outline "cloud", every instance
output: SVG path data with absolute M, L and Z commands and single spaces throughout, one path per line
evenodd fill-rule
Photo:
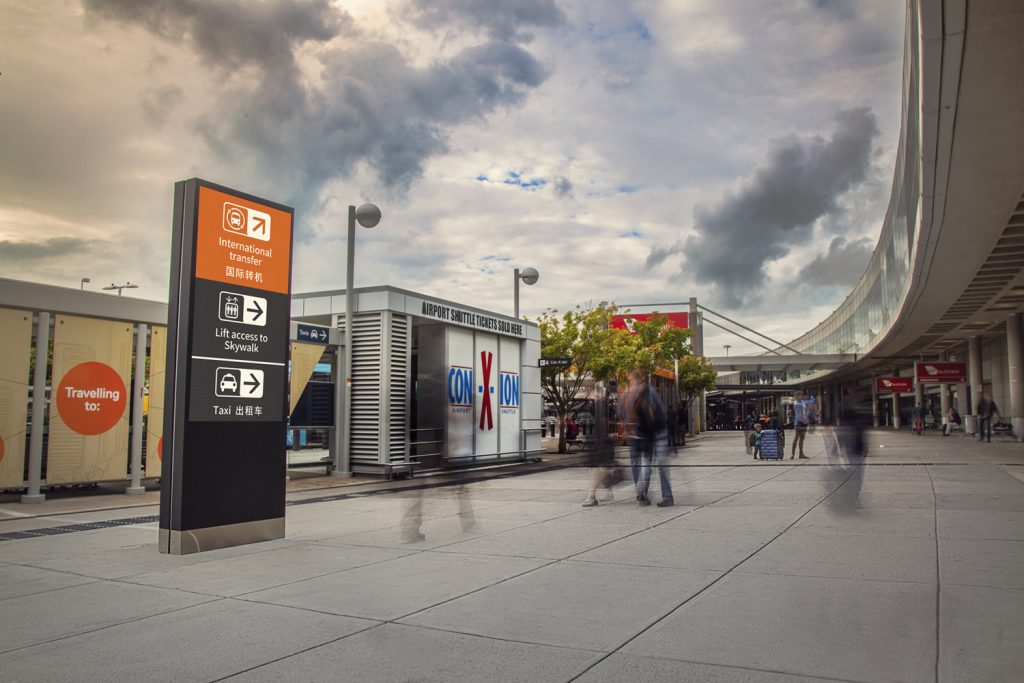
M 196 0 L 83 0 L 83 7 L 90 16 L 138 25 L 155 35 L 171 41 L 187 40 L 206 63 L 227 70 L 231 70 L 254 64 L 281 75 L 294 76 L 298 71 L 294 52 L 295 46 L 306 41 L 327 42 L 352 24 L 349 15 L 326 0 L 276 0 L 254 3 L 241 0 L 212 2 Z
M 873 240 L 865 237 L 848 242 L 845 237 L 835 237 L 831 242 L 827 252 L 819 255 L 799 271 L 798 279 L 802 285 L 821 287 L 837 287 L 848 288 L 853 286 L 864 272 L 874 248 Z
M 815 221 L 842 212 L 838 199 L 867 179 L 871 163 L 871 145 L 877 132 L 874 115 L 869 109 L 839 111 L 836 117 L 837 128 L 831 138 L 790 136 L 773 142 L 766 160 L 743 185 L 714 206 L 697 205 L 694 210 L 694 234 L 670 249 L 653 250 L 647 260 L 648 266 L 660 263 L 673 253 L 684 252 L 686 267 L 698 281 L 712 285 L 726 305 L 736 307 L 756 299 L 756 290 L 766 283 L 771 262 L 784 258 L 793 246 L 809 239 Z
M 573 198 L 573 183 L 567 178 L 563 176 L 555 177 L 552 183 L 552 189 L 556 197 L 563 199 L 569 199 Z
M 84 0 L 90 16 L 135 24 L 166 40 L 185 43 L 216 72 L 220 85 L 211 111 L 199 115 L 196 127 L 210 150 L 236 174 L 257 178 L 275 177 L 276 194 L 306 213 L 319 207 L 321 189 L 328 181 L 349 178 L 365 163 L 388 191 L 402 195 L 422 174 L 427 160 L 448 151 L 448 130 L 462 122 L 477 120 L 499 108 L 516 106 L 548 77 L 540 62 L 522 47 L 498 38 L 465 47 L 450 57 L 419 68 L 393 45 L 360 39 L 348 14 L 324 0 L 303 3 L 287 0 L 262 2 L 129 2 L 122 0 Z M 313 44 L 320 77 L 310 78 L 308 64 L 299 65 L 299 54 Z
M 17 262 L 58 258 L 77 255 L 89 250 L 97 243 L 91 240 L 68 237 L 58 237 L 37 242 L 0 240 L 0 261 Z
M 529 27 L 556 27 L 565 22 L 565 16 L 552 0 L 504 0 L 497 2 L 486 0 L 412 0 L 408 5 L 413 23 L 425 28 L 436 29 L 457 26 L 475 33 L 483 31 L 495 39 L 513 42 L 529 42 L 533 37 L 523 30 Z
M 656 246 L 652 249 L 645 262 L 645 268 L 649 269 L 657 266 L 667 260 L 670 256 L 682 253 L 684 253 L 683 245 L 678 243 L 669 247 Z
M 170 114 L 180 103 L 184 93 L 178 86 L 171 85 L 157 88 L 147 88 L 143 93 L 140 104 L 145 119 L 149 124 L 158 129 L 162 127 Z

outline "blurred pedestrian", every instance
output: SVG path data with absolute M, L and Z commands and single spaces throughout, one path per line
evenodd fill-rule
M 958 428 L 961 423 L 961 417 L 954 407 L 950 405 L 947 416 L 943 434 L 945 436 L 949 436 L 954 429 Z
M 679 413 L 674 403 L 668 407 L 666 414 L 667 424 L 667 446 L 674 450 L 677 446 L 677 436 Z M 718 429 L 723 429 L 720 423 Z M 724 418 L 721 419 L 724 423 Z
M 991 443 L 992 427 L 992 420 L 995 415 L 1000 414 L 998 408 L 991 396 L 988 392 L 983 392 L 977 406 L 977 414 L 979 422 L 979 441 L 984 440 Z
M 623 422 L 623 433 L 630 450 L 630 470 L 636 493 L 636 499 L 642 505 L 650 505 L 646 497 L 650 476 L 650 464 L 649 459 L 644 465 L 644 455 L 647 446 L 639 433 L 635 410 L 635 404 L 641 391 L 646 388 L 646 384 L 639 369 L 635 369 L 629 372 L 626 388 L 619 394 L 619 409 Z
M 912 425 L 912 430 L 919 436 L 923 434 L 923 419 L 921 406 L 915 403 L 912 409 L 911 417 Z
M 804 453 L 804 442 L 811 420 L 812 404 L 806 400 L 806 396 L 803 392 L 797 391 L 792 408 L 793 412 L 794 436 L 791 453 L 791 458 L 793 460 L 798 450 L 800 459 L 806 459 L 807 457 Z
M 627 416 L 627 434 L 629 438 L 631 471 L 636 490 L 638 504 L 642 506 L 650 505 L 648 494 L 652 467 L 652 463 L 657 464 L 662 498 L 657 506 L 662 507 L 674 505 L 667 467 L 666 431 L 668 426 L 664 403 L 638 367 L 629 373 L 629 384 L 623 396 L 624 412 Z

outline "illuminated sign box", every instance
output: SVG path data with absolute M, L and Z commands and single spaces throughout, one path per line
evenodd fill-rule
M 930 362 L 915 362 L 915 377 L 918 382 L 925 383 L 964 383 L 968 381 L 966 363 L 958 362 L 945 362 L 934 361 Z
M 176 182 L 174 211 L 161 478 L 160 552 L 184 554 L 284 537 L 286 396 L 289 335 L 293 209 L 199 179 Z

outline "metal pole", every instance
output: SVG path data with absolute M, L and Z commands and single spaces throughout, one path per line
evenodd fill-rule
M 978 420 L 975 411 L 983 389 L 983 379 L 981 355 L 980 338 L 976 336 L 970 336 L 968 340 L 968 372 L 970 388 L 970 397 L 965 397 L 964 422 L 964 432 L 968 434 L 975 434 L 978 430 Z
M 330 445 L 330 455 L 332 463 L 331 471 L 338 471 L 342 464 L 341 455 L 345 450 L 343 427 L 344 418 L 341 413 L 345 404 L 344 380 L 345 376 L 344 361 L 344 350 L 337 347 L 335 354 L 333 369 L 335 381 L 334 391 L 335 407 L 335 425 L 332 430 Z
M 517 267 L 514 271 L 514 316 L 517 320 L 519 317 L 519 291 L 520 271 Z
M 143 407 L 143 396 L 145 384 L 145 364 L 148 330 L 147 324 L 141 323 L 136 326 L 135 371 L 133 385 L 131 459 L 131 482 L 125 493 L 129 495 L 139 495 L 145 493 L 145 488 L 142 484 Z
M 1009 402 L 1007 415 L 1010 419 L 1018 441 L 1021 440 L 1022 430 L 1024 430 L 1024 341 L 1022 333 L 1022 317 L 1021 313 L 1015 313 L 1006 320 L 1007 340 L 1007 355 L 1009 394 Z
M 941 415 L 937 421 L 937 425 L 945 425 L 947 421 L 947 417 L 950 406 L 950 384 L 940 384 L 940 411 Z
M 33 379 L 33 396 L 28 479 L 28 492 L 21 496 L 21 503 L 41 503 L 45 501 L 45 495 L 40 493 L 42 464 L 42 447 L 46 402 L 46 377 L 48 358 L 50 314 L 46 312 L 40 312 L 37 318 L 35 364 Z
M 354 335 L 354 279 L 356 206 L 349 206 L 348 217 L 347 249 L 346 298 L 345 334 L 345 345 L 343 357 L 343 375 L 341 379 L 344 383 L 344 398 L 342 410 L 342 451 L 336 455 L 337 461 L 332 475 L 336 477 L 352 477 L 350 456 L 351 438 L 352 364 L 352 350 Z
M 872 375 L 871 380 L 872 383 L 871 388 L 872 426 L 877 429 L 880 425 L 879 404 L 878 405 L 877 375 Z

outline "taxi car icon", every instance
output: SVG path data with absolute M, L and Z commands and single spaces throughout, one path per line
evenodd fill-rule
M 220 378 L 219 387 L 219 393 L 237 393 L 238 387 L 237 378 L 232 374 L 225 374 Z

